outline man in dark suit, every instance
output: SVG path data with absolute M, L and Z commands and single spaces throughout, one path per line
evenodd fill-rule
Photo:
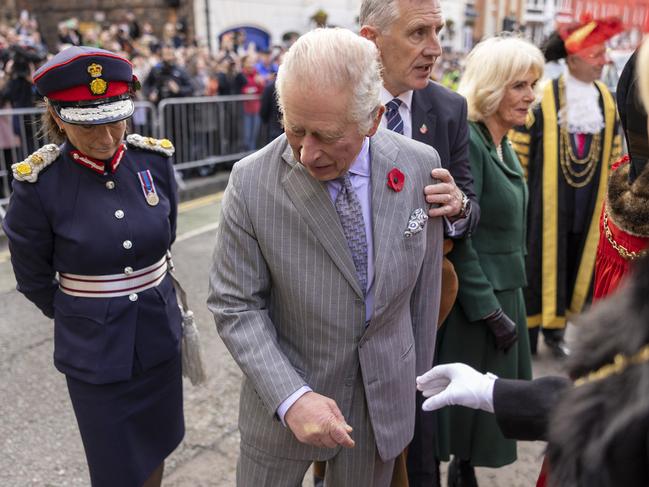
M 361 35 L 373 41 L 379 49 L 383 66 L 383 87 L 381 99 L 387 109 L 382 123 L 388 128 L 434 147 L 440 155 L 442 167 L 432 173 L 442 183 L 425 187 L 427 202 L 440 205 L 429 210 L 429 216 L 444 216 L 446 237 L 459 238 L 470 235 L 477 226 L 479 218 L 479 207 L 473 188 L 473 180 L 468 159 L 468 139 L 467 106 L 464 98 L 429 79 L 435 60 L 443 53 L 438 35 L 444 24 L 439 0 L 363 0 L 360 12 Z M 420 407 L 424 399 L 418 394 L 415 436 L 408 450 L 408 474 L 410 487 L 439 485 L 438 465 L 432 439 L 437 426 L 434 414 L 422 415 Z M 442 308 L 451 307 L 457 290 L 457 280 L 451 262 L 445 259 L 442 289 Z M 451 248 L 450 241 L 445 247 L 445 251 Z
M 447 236 L 458 238 L 469 234 L 476 228 L 479 217 L 479 209 L 473 189 L 473 181 L 468 160 L 468 133 L 466 101 L 461 96 L 430 80 L 433 65 L 442 52 L 438 34 L 444 24 L 439 0 L 364 0 L 360 10 L 361 35 L 373 41 L 379 49 L 383 66 L 384 89 L 381 96 L 387 110 L 382 123 L 387 127 L 414 139 L 435 147 L 441 158 L 443 169 L 436 170 L 436 177 L 444 183 L 426 187 L 428 202 L 440 204 L 438 208 L 430 209 L 431 216 L 444 216 L 447 220 Z M 392 108 L 396 103 L 401 125 L 390 124 Z

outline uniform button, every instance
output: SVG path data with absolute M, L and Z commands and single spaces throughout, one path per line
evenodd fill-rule
M 126 249 L 131 249 L 133 244 L 132 243 L 130 240 L 125 240 L 123 243 L 123 247 Z
M 129 300 L 133 302 L 134 302 L 138 300 L 138 295 L 139 294 L 133 293 L 129 295 Z
M 105 183 L 105 187 L 110 190 L 114 189 L 115 187 L 115 183 L 112 181 L 108 181 Z
M 116 210 L 114 214 L 114 216 L 118 219 L 122 219 L 124 216 L 124 211 L 122 210 Z
M 124 269 L 124 274 L 129 275 L 133 273 L 133 268 L 129 266 L 125 268 Z

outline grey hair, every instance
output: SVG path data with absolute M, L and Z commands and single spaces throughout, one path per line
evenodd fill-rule
M 371 128 L 377 113 L 381 106 L 380 91 L 382 84 L 381 72 L 377 48 L 372 42 L 345 29 L 339 28 L 327 28 L 314 30 L 300 37 L 287 52 L 277 74 L 276 84 L 277 98 L 280 109 L 284 114 L 284 98 L 290 88 L 316 92 L 335 89 L 341 92 L 351 91 L 351 99 L 348 114 L 349 120 L 358 123 L 359 133 L 366 133 Z
M 376 27 L 381 32 L 387 31 L 392 24 L 399 18 L 399 9 L 398 0 L 363 0 L 360 9 L 359 21 L 361 26 L 367 25 Z
M 492 37 L 477 44 L 469 54 L 466 60 L 466 67 L 457 91 L 467 99 L 468 109 L 468 120 L 473 121 L 483 121 L 495 113 L 503 98 L 507 87 L 532 70 L 538 78 L 542 77 L 544 66 L 544 58 L 541 50 L 531 43 L 519 37 L 509 35 Z

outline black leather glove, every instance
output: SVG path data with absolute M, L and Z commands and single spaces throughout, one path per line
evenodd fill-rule
M 499 309 L 485 318 L 484 321 L 494 335 L 497 349 L 507 351 L 518 339 L 516 324 L 504 313 L 502 309 Z

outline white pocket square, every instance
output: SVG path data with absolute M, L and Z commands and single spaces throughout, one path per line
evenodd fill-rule
M 404 237 L 410 237 L 422 231 L 428 216 L 422 208 L 418 208 L 413 211 L 409 219 L 408 223 L 407 228 L 404 233 Z

